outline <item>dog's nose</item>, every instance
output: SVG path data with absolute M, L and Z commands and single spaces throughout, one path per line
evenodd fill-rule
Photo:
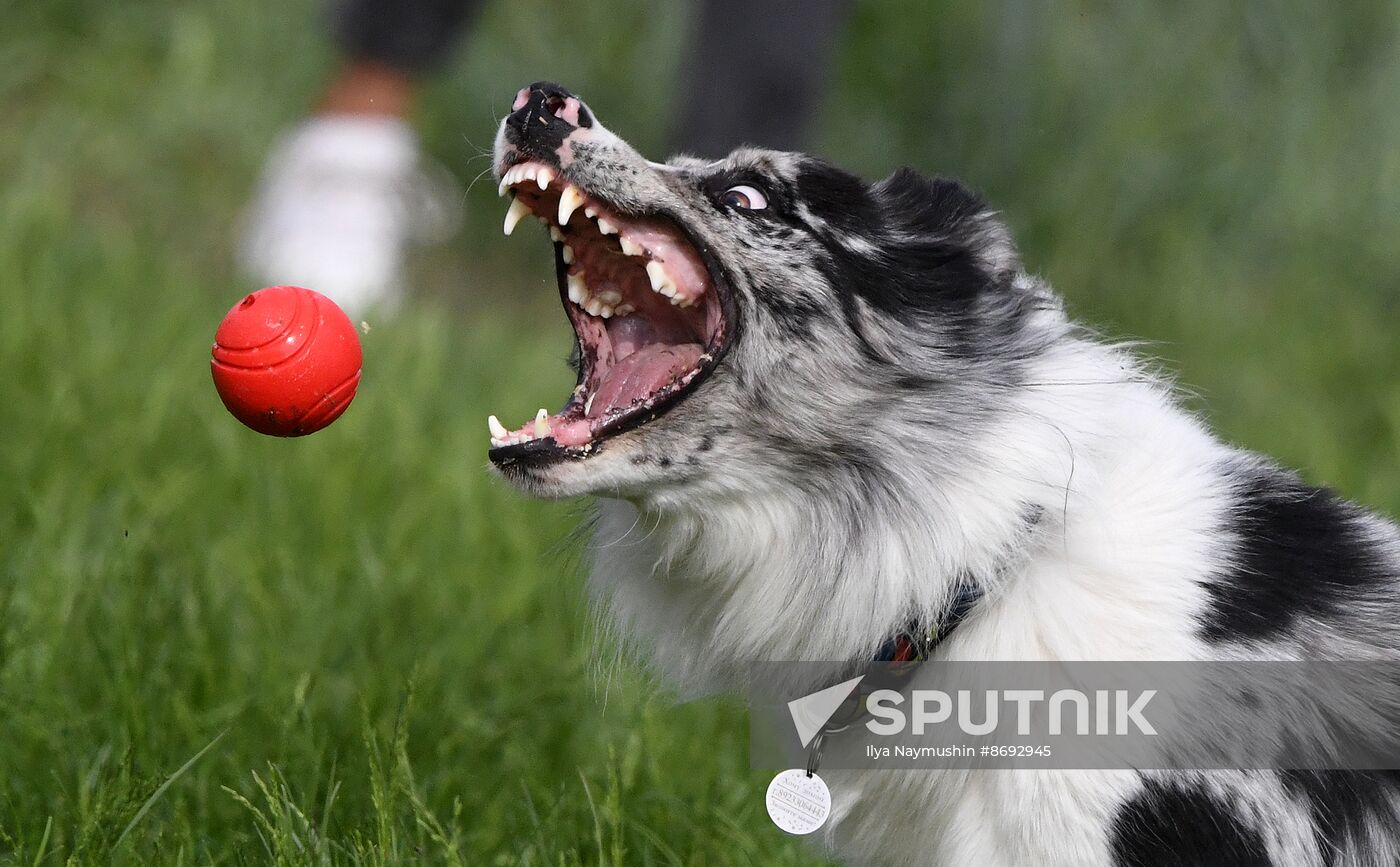
M 537 82 L 518 91 L 512 106 L 512 112 L 505 121 L 509 139 L 519 149 L 534 157 L 551 158 L 568 135 L 578 129 L 592 127 L 594 118 L 580 99 L 559 85 L 549 82 Z

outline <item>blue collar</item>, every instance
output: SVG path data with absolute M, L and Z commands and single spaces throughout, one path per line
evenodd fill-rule
M 920 619 L 911 620 L 904 630 L 888 638 L 870 661 L 876 662 L 906 662 L 927 660 L 938 646 L 960 625 L 984 594 L 980 587 L 972 584 L 963 584 L 954 600 L 932 624 Z

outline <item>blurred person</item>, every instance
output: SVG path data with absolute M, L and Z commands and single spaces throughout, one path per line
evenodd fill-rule
M 444 168 L 424 158 L 409 116 L 422 79 L 440 68 L 479 10 L 481 0 L 342 0 L 332 11 L 334 37 L 344 59 L 310 116 L 284 134 L 270 152 L 246 218 L 239 253 L 243 267 L 262 283 L 292 283 L 315 287 L 354 313 L 395 308 L 402 294 L 405 253 L 411 244 L 441 242 L 456 228 L 457 185 Z M 822 88 L 851 0 L 782 0 L 760 3 L 743 0 L 700 0 L 694 37 L 683 67 L 681 109 L 672 137 L 675 149 L 710 158 L 718 158 L 743 141 L 780 149 L 795 149 L 805 141 L 812 110 Z

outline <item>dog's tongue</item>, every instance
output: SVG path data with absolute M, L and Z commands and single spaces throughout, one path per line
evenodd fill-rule
M 598 386 L 587 414 L 590 419 L 601 418 L 649 397 L 669 382 L 697 366 L 704 349 L 697 343 L 671 344 L 657 343 L 640 347 L 616 362 L 606 377 Z

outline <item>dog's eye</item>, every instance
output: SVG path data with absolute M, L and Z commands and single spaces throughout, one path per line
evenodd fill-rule
M 729 207 L 757 210 L 767 207 L 767 201 L 762 192 L 750 185 L 737 185 L 725 191 L 720 199 L 721 203 Z

